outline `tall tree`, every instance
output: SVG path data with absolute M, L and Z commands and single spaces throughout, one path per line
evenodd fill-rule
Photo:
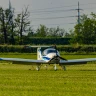
M 40 37 L 63 37 L 65 35 L 66 31 L 65 30 L 58 27 L 56 28 L 48 28 L 44 25 L 40 25 L 40 26 L 36 31 L 35 36 Z
M 23 34 L 25 31 L 26 33 L 29 28 L 30 20 L 29 22 L 29 17 L 30 15 L 28 11 L 28 7 L 25 7 L 24 11 L 23 9 L 21 13 L 22 14 L 18 14 L 16 19 L 15 20 L 16 26 L 17 28 L 15 29 L 18 29 L 18 34 L 20 37 L 20 44 L 23 44 Z
M 0 28 L 3 39 L 4 37 L 4 42 L 5 44 L 9 43 L 9 42 L 8 38 L 11 37 L 9 36 L 13 34 L 13 24 L 14 26 L 13 21 L 13 14 L 14 16 L 13 11 L 10 0 L 9 2 L 9 8 L 4 10 L 1 6 L 0 11 Z
M 47 36 L 48 28 L 44 25 L 40 25 L 39 29 L 38 27 L 36 31 L 36 36 L 39 37 L 46 37 Z
M 75 28 L 75 32 L 74 30 L 75 34 L 75 35 L 73 39 L 74 39 L 74 42 L 76 42 L 84 44 L 92 44 L 96 43 L 96 19 L 95 15 L 93 19 L 93 14 L 92 16 L 91 14 L 92 18 L 88 18 L 88 16 L 87 15 L 83 15 L 80 19 L 81 19 L 81 23 L 76 25 Z
M 60 28 L 57 26 L 57 28 L 49 28 L 48 36 L 53 37 L 63 37 L 65 35 L 66 31 L 65 30 Z
M 9 22 L 8 18 L 9 14 L 8 9 L 4 10 L 3 9 L 1 6 L 0 11 L 0 19 L 1 29 L 0 29 L 2 33 L 1 33 L 4 38 L 4 43 L 7 44 L 8 42 L 8 32 L 7 34 L 8 26 L 8 22 Z

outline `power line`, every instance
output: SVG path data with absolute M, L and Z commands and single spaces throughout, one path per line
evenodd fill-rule
M 40 13 L 45 12 L 50 12 L 61 11 L 56 9 L 58 9 L 66 7 L 69 7 L 67 8 L 74 6 L 78 6 L 76 5 L 70 5 L 68 6 L 64 6 L 56 7 L 46 8 L 42 9 L 44 8 L 40 9 L 37 9 L 31 10 L 28 12 L 33 13 L 39 13 L 42 12 Z M 96 3 L 88 3 L 84 4 L 80 4 L 81 7 L 83 5 L 84 6 L 89 4 L 94 5 L 96 5 Z M 62 11 L 66 11 L 64 12 L 68 11 L 71 11 L 75 9 L 69 9 L 67 10 L 60 10 Z M 20 13 L 19 10 L 18 12 L 14 12 L 16 13 Z M 89 9 L 91 8 L 86 8 Z M 52 10 L 47 10 L 50 9 Z M 95 8 L 96 8 L 96 7 L 95 6 Z M 54 9 L 56 10 L 53 10 Z
M 59 25 L 57 26 L 68 24 L 77 24 L 75 23 L 62 23 L 58 24 L 43 24 L 46 25 Z M 40 26 L 38 24 L 36 25 L 31 25 L 34 26 Z
M 42 18 L 31 18 L 34 20 L 45 20 L 54 19 L 58 19 L 67 18 L 74 17 L 78 17 L 76 16 L 68 16 L 64 17 L 54 17 Z
M 61 19 L 65 18 L 66 19 L 67 18 L 78 17 L 78 25 L 80 22 L 80 10 L 83 10 L 81 9 L 80 8 L 80 6 L 84 6 L 90 4 L 94 5 L 92 4 L 96 5 L 96 3 L 92 3 L 82 4 L 79 5 L 79 1 L 78 3 L 78 6 L 76 5 L 62 6 L 58 7 L 54 7 L 41 9 L 34 10 L 30 10 L 30 14 L 31 12 L 33 16 L 35 14 L 40 14 L 45 15 L 43 14 L 49 14 L 50 13 L 51 14 L 63 12 L 68 12 L 72 11 L 77 10 L 78 15 L 76 16 L 60 16 L 62 17 L 58 16 L 60 17 L 54 17 L 56 16 L 52 17 L 40 18 L 32 18 L 31 22 L 32 21 L 45 20 L 50 20 L 48 19 L 52 20 L 57 19 Z M 64 8 L 64 10 L 60 8 L 69 7 L 67 8 L 75 6 L 77 6 L 78 8 L 77 9 L 73 8 L 75 9 L 67 9 L 65 10 Z M 60 24 L 46 24 L 49 25 L 62 25 Z M 91 8 L 86 8 L 89 9 L 93 9 Z M 77 24 L 75 23 L 70 23 L 73 24 Z M 67 24 L 66 22 L 65 24 Z M 34 26 L 36 26 L 35 24 Z M 85 9 L 84 8 L 84 10 L 85 10 Z M 19 13 L 19 12 L 18 11 L 18 13 Z M 74 15 L 74 14 L 73 13 L 73 15 Z M 48 16 L 49 15 L 47 15 L 47 16 Z M 44 17 L 44 16 L 43 15 L 43 17 Z
M 52 10 L 53 9 L 58 9 L 56 8 L 60 9 L 59 8 L 69 7 L 78 6 L 76 5 L 72 5 L 68 6 L 62 6 L 56 7 L 46 8 L 42 9 L 44 8 L 41 9 L 29 10 L 34 12 L 35 10 L 35 12 L 42 11 L 50 9 Z
M 75 9 L 69 9 L 65 10 L 61 9 L 63 10 L 52 10 L 46 11 L 42 11 L 30 12 L 33 13 L 48 13 L 53 12 L 51 13 L 56 12 L 62 12 L 73 11 Z
M 56 8 L 60 9 L 58 8 L 70 7 L 77 6 L 77 4 L 75 5 L 63 6 L 56 7 L 46 8 L 38 9 L 30 10 L 32 13 L 32 11 L 35 12 L 33 11 L 37 12 L 35 11 L 39 12 L 37 11 L 42 11 L 50 9 L 52 10 L 53 9 L 58 9 Z M 84 6 L 89 4 L 94 5 L 96 5 L 96 3 L 87 3 L 85 4 L 79 4 L 82 6 L 83 5 Z
M 71 6 L 51 7 L 51 8 L 39 9 L 35 11 L 35 10 L 31 10 L 29 11 L 31 15 L 32 14 L 32 15 L 44 15 L 44 14 L 54 14 L 55 13 L 56 14 L 56 13 L 61 13 L 62 12 L 63 13 L 63 12 L 69 12 L 70 11 L 78 10 L 78 9 L 66 9 L 66 10 L 63 10 L 63 9 L 60 10 L 55 9 L 55 8 L 58 8 L 59 9 L 59 8 L 64 8 L 65 7 L 77 6 L 77 5 L 70 5 Z M 80 4 L 80 7 L 81 5 L 88 5 L 88 4 L 92 4 L 93 5 L 93 4 L 96 5 L 96 3 L 87 3 L 87 4 Z M 17 14 L 22 13 L 18 11 L 18 12 L 13 12 Z M 84 8 L 84 11 L 85 9 L 93 9 L 93 8 Z M 47 10 L 47 9 L 51 9 L 51 10 Z M 95 9 L 96 7 L 94 7 Z M 79 9 L 80 11 L 81 9 Z M 54 8 L 52 9 L 52 8 Z M 54 9 L 54 10 L 53 9 Z M 47 11 L 46 10 L 47 10 Z
M 64 10 L 57 10 L 53 11 L 55 10 L 49 11 L 46 12 L 52 12 L 64 11 L 68 11 L 77 10 L 78 12 L 78 16 L 72 16 L 60 17 L 54 17 L 42 18 L 33 18 L 33 20 L 36 20 L 34 21 L 39 20 L 47 20 L 52 19 L 50 20 L 54 19 L 58 19 L 67 18 L 74 17 L 78 17 L 78 25 L 80 22 L 80 10 L 83 10 L 79 8 L 79 1 L 78 3 L 78 8 L 76 9 Z M 62 25 L 60 24 L 49 24 L 52 25 Z M 46 11 L 38 11 L 40 12 L 44 12 Z M 67 23 L 70 24 L 74 24 L 72 23 Z M 47 25 L 49 25 L 48 23 Z M 36 25 L 35 24 L 35 26 L 36 26 Z

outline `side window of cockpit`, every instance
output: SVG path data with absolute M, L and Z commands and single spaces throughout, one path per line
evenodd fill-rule
M 42 55 L 44 56 L 45 55 L 43 50 Z
M 43 56 L 47 55 L 47 50 L 44 50 L 42 53 Z

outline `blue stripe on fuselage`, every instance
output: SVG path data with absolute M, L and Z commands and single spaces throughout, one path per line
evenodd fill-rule
M 3 60 L 1 57 L 0 60 Z
M 43 60 L 50 60 L 50 58 L 46 57 L 42 57 Z

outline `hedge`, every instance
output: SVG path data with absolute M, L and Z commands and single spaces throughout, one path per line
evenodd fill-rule
M 31 47 L 22 46 L 18 45 L 19 46 L 14 45 L 16 46 L 12 45 L 0 45 L 0 52 L 2 53 L 9 52 L 13 52 L 26 53 L 36 53 L 37 52 L 37 48 Z M 87 52 L 85 53 L 92 52 L 96 52 L 96 46 L 76 46 L 78 47 L 67 45 L 68 46 L 62 45 L 61 46 L 57 46 L 59 51 L 64 52 L 74 53 L 75 52 Z
M 29 44 L 40 45 L 38 44 L 43 45 L 49 44 L 47 45 L 52 44 L 63 45 L 67 45 L 71 43 L 69 42 L 71 38 L 49 38 L 51 37 L 47 38 L 49 37 L 45 38 L 41 37 L 40 39 L 40 37 L 36 37 L 30 38 L 24 37 L 23 40 L 23 44 L 26 44 L 24 45 Z

